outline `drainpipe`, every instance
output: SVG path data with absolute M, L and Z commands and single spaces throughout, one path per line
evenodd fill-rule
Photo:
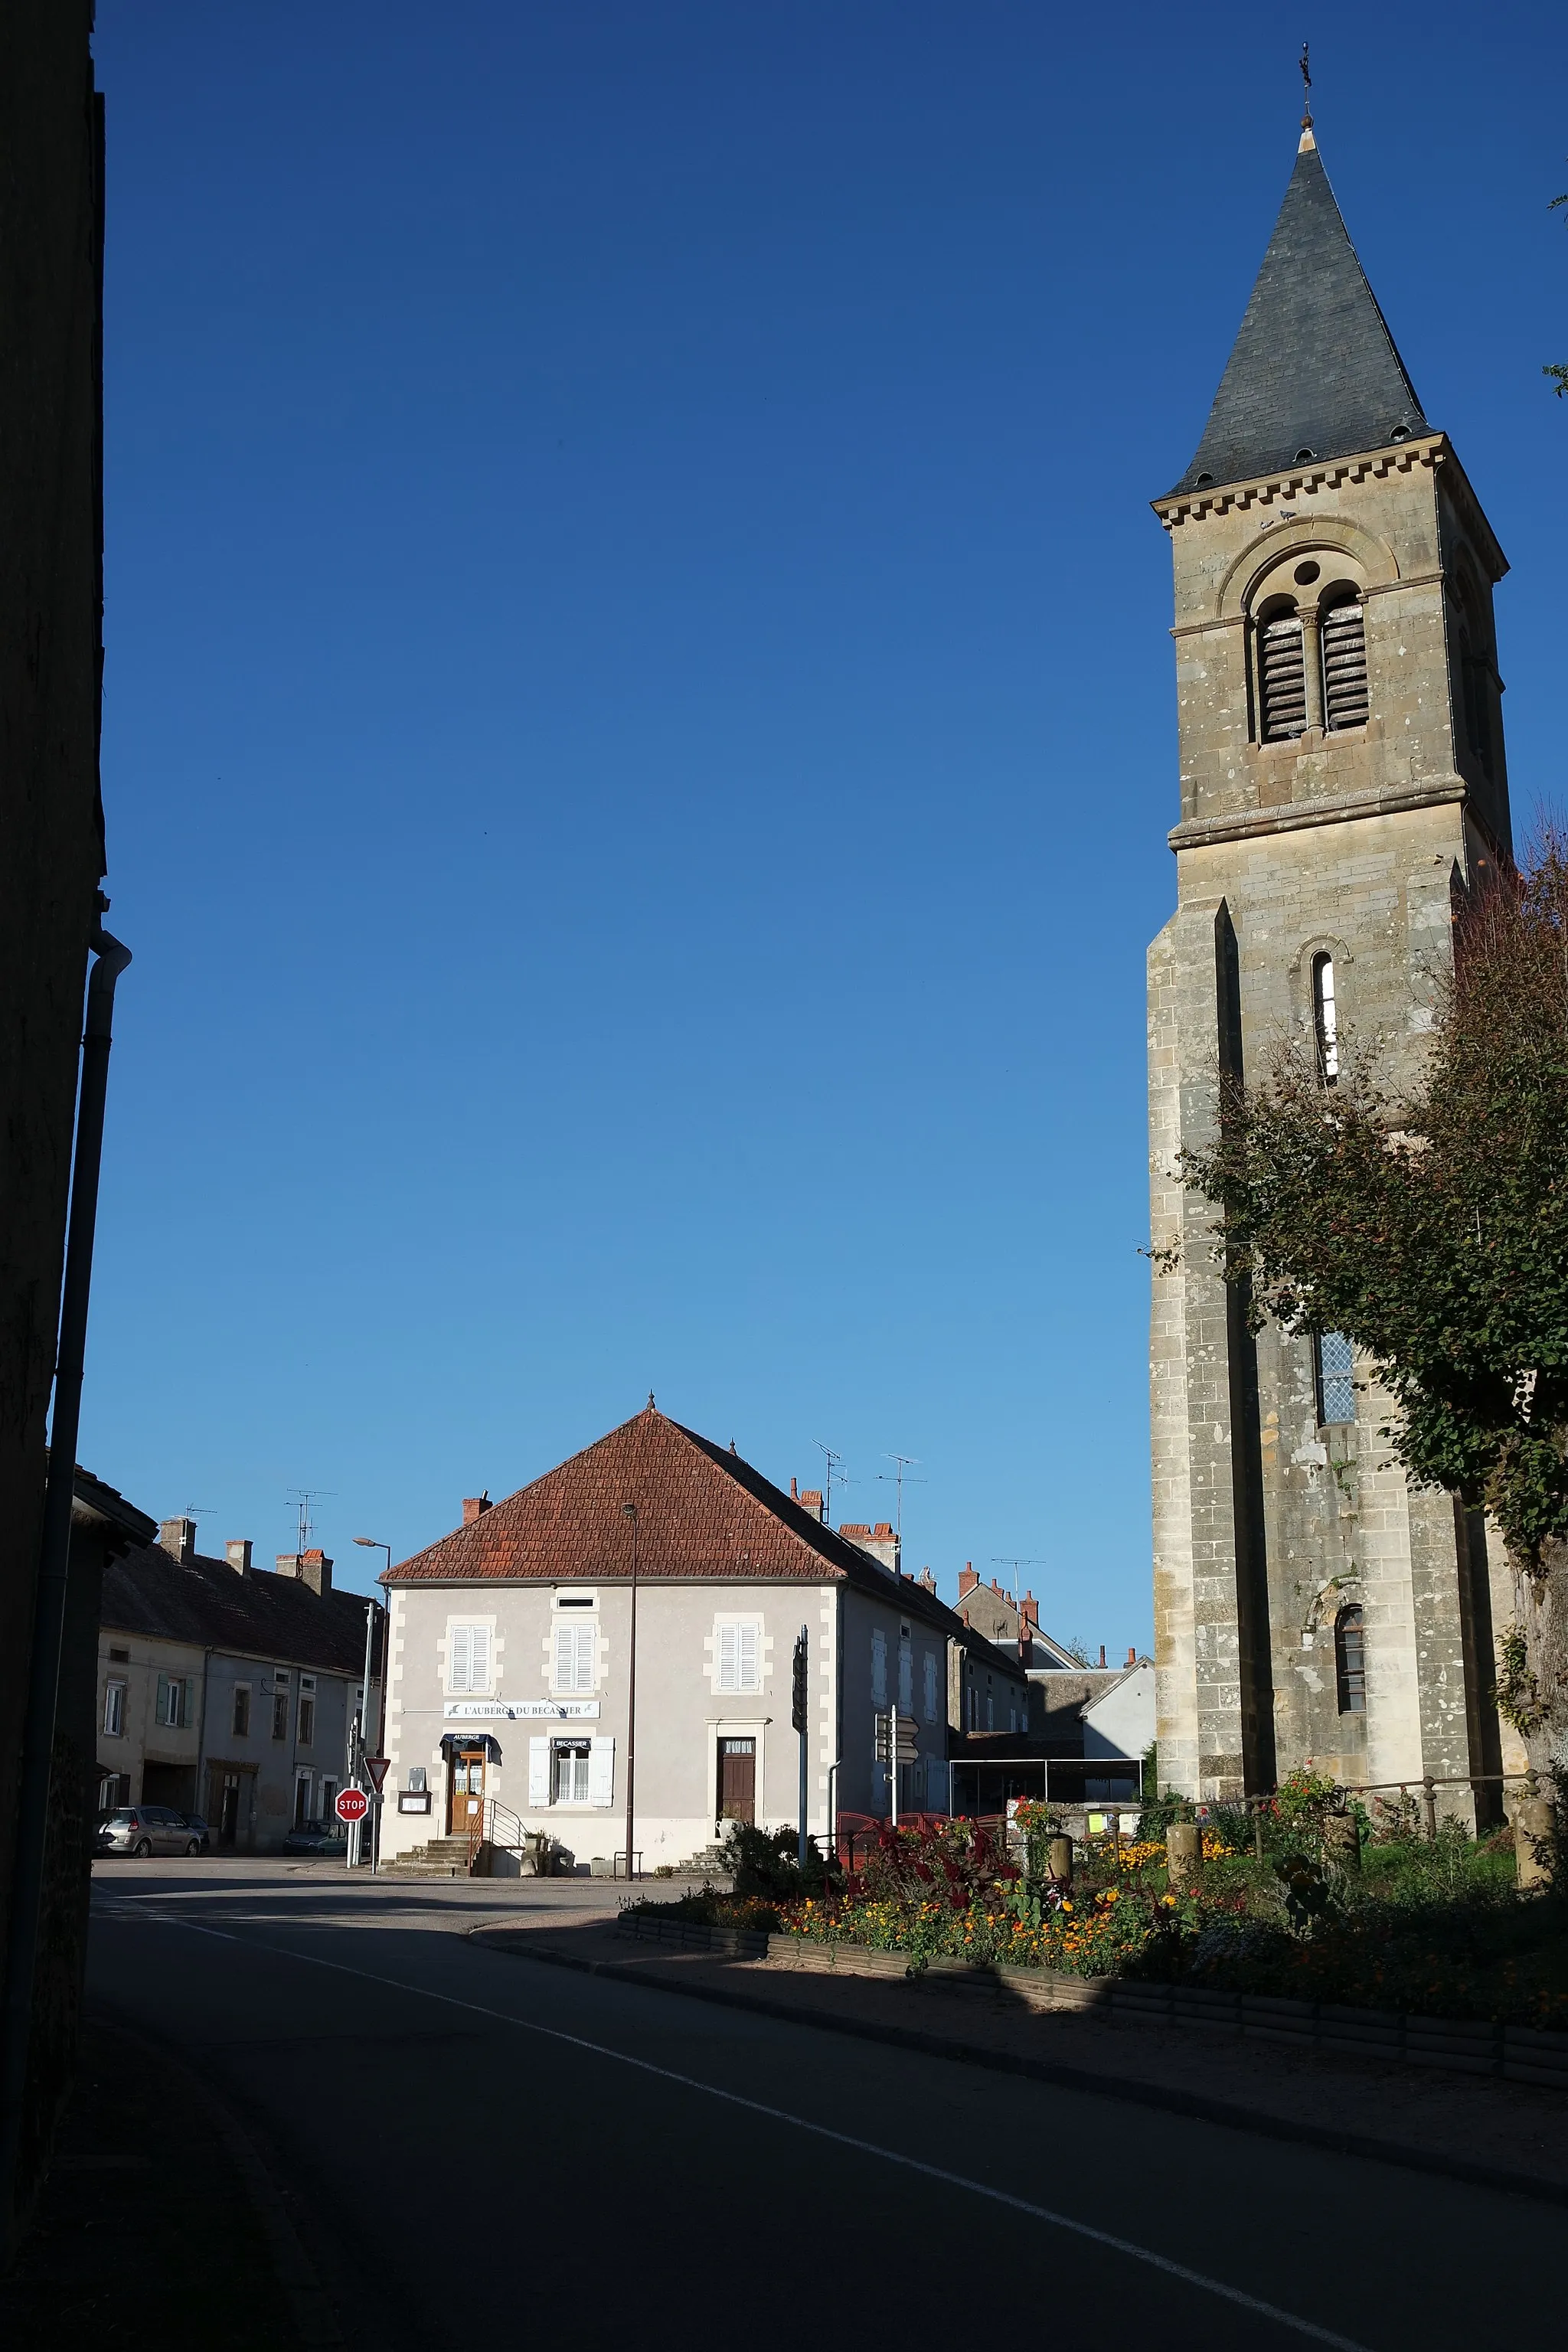
M 72 1507 L 115 986 L 132 957 L 100 924 L 110 901 L 100 892 L 90 936 L 95 957 L 87 988 L 71 1191 L 57 1351 L 48 1464 L 36 1590 L 11 1906 L 10 1956 L 0 2049 L 0 2231 L 9 2255 L 17 2229 L 17 2176 L 24 2116 L 49 1811 L 49 1798 L 68 1580 Z

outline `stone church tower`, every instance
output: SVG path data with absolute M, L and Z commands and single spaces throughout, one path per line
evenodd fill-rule
M 1489 1570 L 1484 1524 L 1442 1494 L 1411 1488 L 1377 1433 L 1387 1408 L 1342 1336 L 1250 1335 L 1210 1255 L 1211 1207 L 1176 1180 L 1176 1151 L 1213 1141 L 1220 1072 L 1260 1073 L 1282 1036 L 1308 1039 L 1329 1085 L 1345 1051 L 1370 1053 L 1394 1086 L 1419 1068 L 1436 988 L 1450 964 L 1452 894 L 1510 841 L 1492 603 L 1506 562 L 1448 440 L 1429 425 L 1350 241 L 1309 128 L 1196 455 L 1176 488 L 1155 503 L 1173 551 L 1181 782 L 1176 912 L 1151 949 L 1148 973 L 1152 1242 L 1181 1250 L 1176 1272 L 1155 1275 L 1151 1357 L 1160 1772 L 1163 1783 L 1204 1798 L 1262 1790 L 1308 1759 L 1351 1783 L 1455 1780 L 1500 1770 L 1492 1627 L 1508 1611 L 1500 1559 Z M 1443 1791 L 1445 1809 L 1468 1814 L 1468 1790 Z

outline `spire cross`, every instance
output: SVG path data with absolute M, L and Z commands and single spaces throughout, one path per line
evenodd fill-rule
M 1302 130 L 1312 129 L 1312 117 L 1310 94 L 1311 87 L 1311 79 L 1310 71 L 1310 45 L 1304 42 L 1299 63 L 1299 68 L 1302 78 L 1304 89 L 1304 109 L 1302 120 Z

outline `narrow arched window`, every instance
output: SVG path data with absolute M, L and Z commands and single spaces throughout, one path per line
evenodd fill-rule
M 1335 1623 L 1335 1653 L 1338 1709 L 1341 1714 L 1358 1714 L 1365 1712 L 1365 1662 L 1363 1620 L 1361 1606 L 1352 1604 L 1340 1612 Z
M 1320 628 L 1323 677 L 1324 730 L 1331 731 L 1365 725 L 1370 715 L 1363 609 L 1352 593 L 1338 602 L 1330 604 L 1321 614 Z
M 1324 1085 L 1336 1084 L 1340 1067 L 1333 958 L 1325 952 L 1314 958 L 1311 968 L 1313 1024 L 1319 1072 Z
M 1318 1413 L 1321 1425 L 1350 1425 L 1355 1422 L 1352 1343 L 1344 1333 L 1326 1332 L 1318 1335 L 1315 1343 Z
M 1293 609 L 1262 624 L 1258 632 L 1258 666 L 1260 738 L 1264 742 L 1289 740 L 1301 735 L 1306 726 L 1306 698 L 1302 626 L 1300 616 Z

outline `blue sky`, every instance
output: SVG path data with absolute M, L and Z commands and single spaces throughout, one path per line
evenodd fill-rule
M 108 108 L 106 793 L 115 928 L 136 955 L 121 990 L 81 1458 L 153 1513 L 201 1507 L 202 1546 L 292 1544 L 291 1489 L 307 1486 L 341 1581 L 369 1581 L 357 1532 L 409 1550 L 454 1525 L 464 1493 L 503 1495 L 637 1410 L 646 1397 L 782 1479 L 818 1484 L 824 1440 L 847 1457 L 846 1517 L 891 1517 L 890 1452 L 921 1457 L 905 1501 L 906 1561 L 941 1577 L 1019 1555 L 1051 1625 L 1119 1651 L 1150 1643 L 1142 962 L 1172 901 L 1175 785 L 1167 549 L 1148 508 L 1193 450 L 1294 158 L 1299 24 L 1252 5 L 1073 13 L 1015 0 L 545 0 L 242 8 L 100 0 L 97 52 Z M 1568 21 L 1559 7 L 1439 5 L 1409 35 L 1368 44 L 1362 9 L 1311 10 L 1317 123 L 1330 177 L 1430 418 L 1451 432 L 1515 566 L 1498 603 L 1516 815 L 1557 791 L 1567 416 L 1540 371 L 1568 353 L 1568 234 L 1546 203 L 1568 180 Z

